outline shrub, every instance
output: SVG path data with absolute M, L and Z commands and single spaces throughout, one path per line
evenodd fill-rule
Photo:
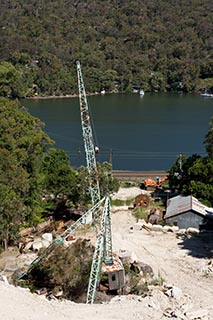
M 93 253 L 93 248 L 87 240 L 78 239 L 75 243 L 71 244 L 68 248 L 58 246 L 48 259 L 42 261 L 30 272 L 29 278 L 30 282 L 34 284 L 34 288 L 39 289 L 46 286 L 48 292 L 52 292 L 53 294 L 57 294 L 57 292 L 62 291 L 64 298 L 78 302 L 82 295 L 85 295 L 88 286 Z

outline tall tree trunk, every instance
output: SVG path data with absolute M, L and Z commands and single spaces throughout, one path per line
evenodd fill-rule
M 7 227 L 3 233 L 3 247 L 5 251 L 8 249 L 8 230 Z

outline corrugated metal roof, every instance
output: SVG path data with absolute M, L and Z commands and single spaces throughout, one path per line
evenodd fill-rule
M 109 265 L 106 265 L 104 262 L 102 265 L 102 272 L 107 273 L 123 270 L 124 269 L 122 264 L 119 258 L 116 257 L 116 259 L 114 256 L 113 261 L 114 259 L 113 264 Z
M 208 207 L 204 205 L 195 198 L 191 196 L 192 195 L 186 197 L 180 195 L 175 197 L 168 200 L 167 203 L 166 216 L 165 214 L 164 218 L 169 218 L 189 211 L 193 211 L 204 216 L 207 216 L 209 211 L 213 210 L 213 209 Z
M 211 209 L 210 208 L 204 205 L 196 199 L 197 198 L 192 197 L 192 210 L 193 210 L 205 216 L 205 215 L 209 214 L 206 212 Z

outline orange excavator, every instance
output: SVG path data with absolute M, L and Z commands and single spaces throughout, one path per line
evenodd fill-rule
M 150 178 L 146 178 L 142 184 L 141 182 L 140 188 L 146 190 L 149 188 L 150 189 L 160 188 L 162 185 L 168 178 L 167 176 L 162 176 L 164 177 L 157 177 L 154 179 Z

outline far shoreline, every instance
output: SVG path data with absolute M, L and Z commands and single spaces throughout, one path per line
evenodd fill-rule
M 79 96 L 79 94 L 71 94 L 69 95 L 57 95 L 59 96 L 54 95 L 46 96 L 42 96 L 37 95 L 35 96 L 23 98 L 29 100 L 34 100 L 51 99 L 59 99 L 74 98 L 78 98 Z M 94 93 L 86 93 L 86 97 L 87 96 L 102 95 L 116 93 L 121 93 L 119 92 L 107 92 L 103 94 L 103 93 L 96 92 Z
M 38 95 L 29 97 L 22 98 L 20 99 L 33 100 L 40 100 L 57 99 L 64 99 L 75 98 L 79 98 L 79 94 L 69 94 L 65 95 L 56 95 L 42 96 Z M 94 96 L 112 94 L 133 93 L 135 92 L 127 92 L 123 91 L 123 92 L 110 91 L 108 92 L 103 93 L 99 92 L 91 93 L 86 93 L 86 96 Z M 179 91 L 181 92 L 175 92 L 175 91 L 171 93 L 185 94 L 186 93 Z M 200 94 L 200 92 L 189 92 L 192 94 Z M 158 93 L 160 93 L 159 91 Z
M 72 98 L 76 98 L 79 96 L 76 94 L 72 94 L 74 95 L 61 95 L 57 96 L 53 95 L 49 96 L 39 96 L 27 97 L 24 99 L 31 100 L 35 100 L 50 99 L 57 99 Z

